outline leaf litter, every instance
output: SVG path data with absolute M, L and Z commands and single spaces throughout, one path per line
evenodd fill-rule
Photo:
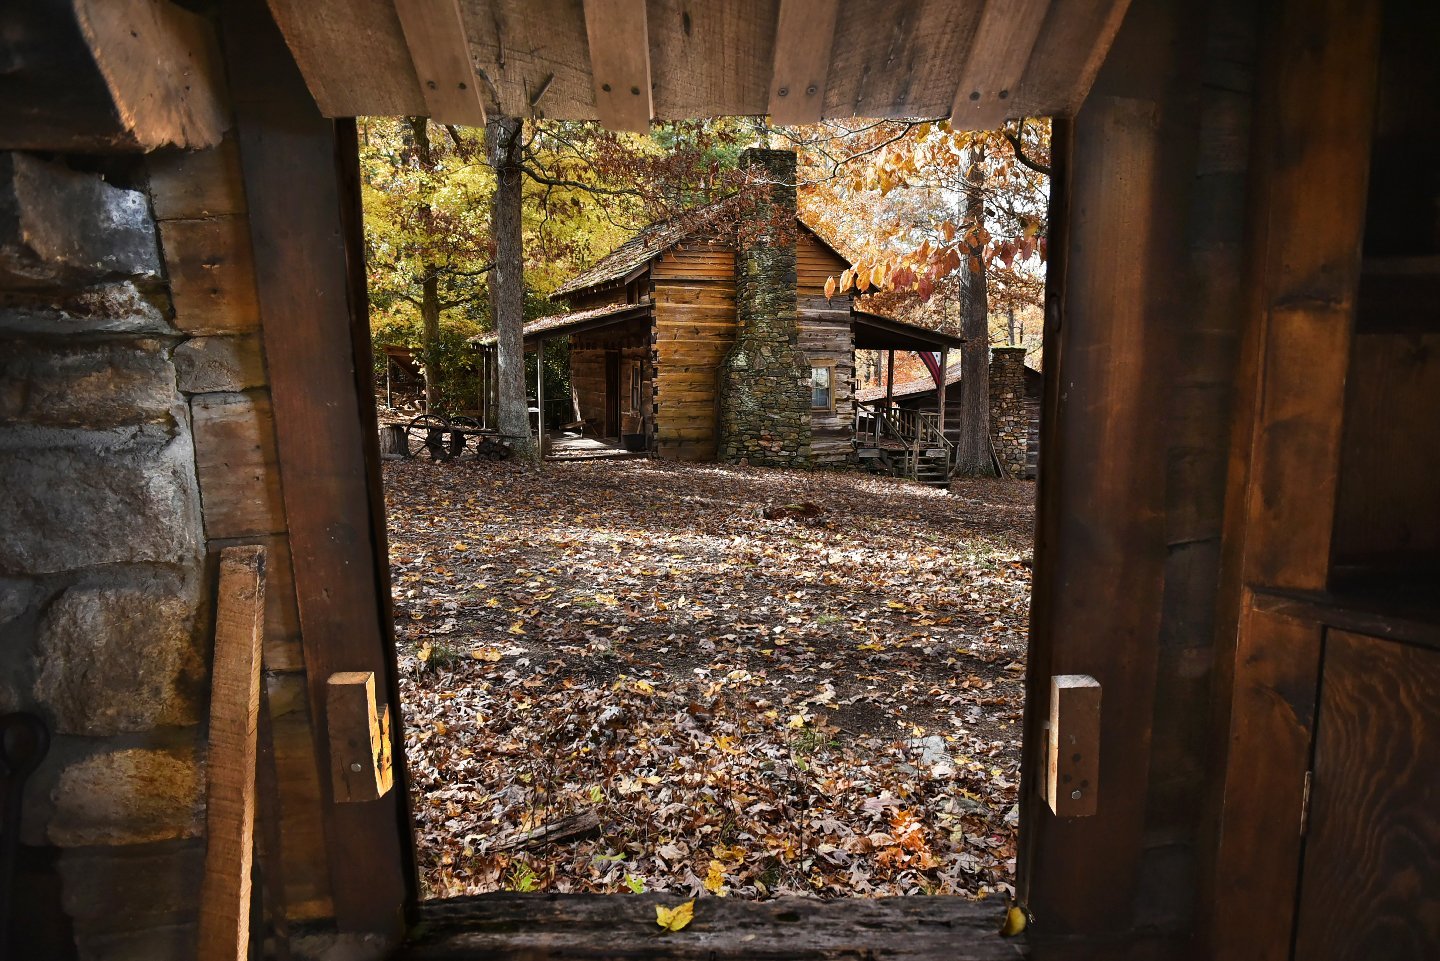
M 738 898 L 1012 894 L 1033 512 L 1031 484 L 958 480 L 948 495 L 911 483 L 842 472 L 803 472 L 622 460 L 548 464 L 539 470 L 506 463 L 386 463 L 385 478 L 407 759 L 424 896 L 446 897 L 503 890 L 613 893 L 654 891 Z

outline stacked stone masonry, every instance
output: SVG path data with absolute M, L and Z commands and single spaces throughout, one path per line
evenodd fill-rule
M 757 230 L 758 236 L 740 239 L 736 259 L 736 340 L 720 369 L 720 459 L 731 463 L 744 462 L 759 466 L 797 467 L 811 465 L 810 362 L 799 346 L 796 258 L 793 237 L 776 228 Z M 753 149 L 746 151 L 743 161 L 769 185 L 769 200 L 752 212 L 753 223 L 794 223 L 796 160 L 794 152 Z
M 217 552 L 232 543 L 263 543 L 271 552 L 265 652 L 278 777 L 285 786 L 286 898 L 293 917 L 323 917 L 330 909 L 319 820 L 320 803 L 296 613 L 237 152 L 229 141 L 214 150 L 106 160 L 103 177 L 89 158 L 46 159 L 22 153 L 0 154 L 0 512 L 12 522 L 0 527 L 0 711 L 24 710 L 41 716 L 53 735 L 46 761 L 27 783 L 16 904 L 19 957 L 175 959 L 193 957 L 204 841 L 204 731 Z M 72 953 L 55 955 L 55 943 L 73 944 Z
M 1027 402 L 1024 366 L 1026 351 L 1025 347 L 994 347 L 992 351 L 989 373 L 990 408 L 990 425 L 996 455 L 1006 476 L 1017 478 L 1026 477 L 1031 413 Z

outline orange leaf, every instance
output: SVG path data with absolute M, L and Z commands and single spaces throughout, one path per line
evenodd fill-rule
M 836 281 L 833 276 L 827 278 L 824 288 L 825 295 L 827 300 L 832 299 L 836 291 Z

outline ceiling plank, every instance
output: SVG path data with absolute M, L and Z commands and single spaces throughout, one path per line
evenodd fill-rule
M 595 95 L 596 112 L 601 123 L 611 130 L 646 132 L 654 114 L 645 0 L 584 0 L 584 9 Z
M 472 126 L 485 126 L 486 113 L 460 10 L 459 0 L 395 0 L 395 5 L 429 117 L 439 123 Z
M 1113 43 L 1130 5 L 1130 0 L 1067 0 L 1052 5 L 1032 52 L 1017 96 L 1012 95 L 1011 116 L 1073 116 L 1084 101 Z
M 776 26 L 780 0 L 725 0 L 721 2 L 696 2 L 692 0 L 646 0 L 654 110 L 656 119 L 674 119 L 710 115 L 728 116 L 764 114 L 767 110 Z
M 489 107 L 492 99 L 500 105 L 490 111 L 508 117 L 543 117 L 562 120 L 592 119 L 596 117 L 584 13 L 579 0 L 460 0 L 472 58 L 480 74 Z
M 953 103 L 955 86 L 981 14 L 980 4 L 947 0 L 845 0 L 832 49 L 830 75 L 826 83 L 825 117 L 934 118 L 948 115 Z
M 320 111 L 325 117 L 423 115 L 427 109 L 392 0 L 269 0 L 270 9 Z M 237 90 L 237 98 L 248 95 Z
M 959 129 L 986 130 L 997 127 L 1007 118 L 1018 114 L 1012 95 L 1017 93 L 1032 52 L 1038 39 L 1050 5 L 1048 0 L 987 0 L 958 84 L 952 109 L 952 124 Z
M 834 34 L 838 13 L 838 0 L 781 0 L 774 46 L 774 64 L 769 95 L 769 112 L 773 123 L 786 125 L 818 122 L 822 119 Z

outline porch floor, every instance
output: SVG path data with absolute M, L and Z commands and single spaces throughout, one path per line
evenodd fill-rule
M 1001 938 L 997 932 L 1005 909 L 1003 900 L 974 901 L 957 897 L 911 897 L 823 901 L 791 897 L 765 902 L 708 897 L 695 901 L 693 922 L 679 932 L 665 932 L 656 924 L 656 906 L 676 907 L 686 899 L 675 895 L 573 895 L 501 893 L 422 904 L 423 933 L 397 957 L 402 961 L 471 961 L 475 959 L 616 959 L 669 959 L 673 961 L 798 961 L 844 958 L 902 961 L 986 961 L 1029 957 L 1022 939 Z
M 617 441 L 571 434 L 552 434 L 548 439 L 547 457 L 552 459 L 567 460 L 614 459 L 644 457 L 644 453 L 635 453 L 628 451 Z

